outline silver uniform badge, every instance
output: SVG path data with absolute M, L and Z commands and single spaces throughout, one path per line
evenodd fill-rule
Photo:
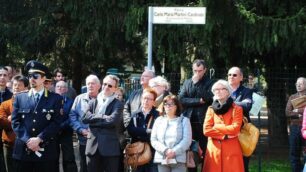
M 49 120 L 51 119 L 51 115 L 49 113 L 46 115 L 46 119 Z
M 35 66 L 34 62 L 31 62 L 30 66 L 33 68 Z

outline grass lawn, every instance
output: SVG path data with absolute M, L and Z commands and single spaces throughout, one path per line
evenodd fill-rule
M 287 155 L 288 155 L 287 153 L 283 154 L 272 154 L 274 153 L 270 154 L 262 155 L 261 162 L 261 172 L 289 172 L 291 171 L 289 159 Z M 249 166 L 250 172 L 258 172 L 259 170 L 259 162 L 256 156 L 252 156 L 250 160 L 250 162 Z
M 261 164 L 261 172 L 290 172 L 291 170 L 290 165 L 288 160 L 263 160 Z M 250 172 L 258 172 L 259 170 L 258 165 L 258 161 L 256 161 L 252 160 L 250 164 Z

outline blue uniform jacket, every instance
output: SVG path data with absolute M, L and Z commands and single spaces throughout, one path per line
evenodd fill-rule
M 17 95 L 14 100 L 13 106 L 12 121 L 12 127 L 16 135 L 16 139 L 14 148 L 13 153 L 13 158 L 18 160 L 29 161 L 46 161 L 55 160 L 58 158 L 56 145 L 55 138 L 60 129 L 60 125 L 62 122 L 62 115 L 60 115 L 60 110 L 62 107 L 62 98 L 57 94 L 45 90 L 39 101 L 37 105 L 31 92 L 21 93 Z M 42 156 L 38 157 L 35 153 L 27 149 L 26 142 L 32 137 L 40 137 L 43 141 L 40 146 L 44 148 L 44 151 L 41 151 Z

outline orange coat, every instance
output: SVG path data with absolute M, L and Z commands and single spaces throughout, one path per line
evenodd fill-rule
M 15 138 L 16 136 L 13 130 L 12 131 L 11 121 L 9 120 L 8 119 L 9 116 L 11 116 L 13 109 L 13 100 L 12 98 L 8 100 L 3 102 L 0 106 L 0 125 L 3 129 L 2 136 L 2 140 L 12 146 L 14 145 Z
M 231 108 L 223 115 L 218 115 L 214 113 L 213 108 L 209 107 L 206 114 L 204 125 L 203 124 L 204 135 L 208 137 L 208 141 L 203 170 L 203 172 L 244 172 L 243 157 L 239 141 L 237 136 L 240 131 L 241 125 L 242 125 L 243 111 L 241 107 L 233 103 Z M 228 135 L 228 139 L 224 140 L 225 135 Z M 232 114 L 234 107 L 235 109 L 235 114 Z

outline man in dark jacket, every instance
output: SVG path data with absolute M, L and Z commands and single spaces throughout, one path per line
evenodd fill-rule
M 122 115 L 123 107 L 123 103 L 116 98 L 115 92 L 118 87 L 119 83 L 119 78 L 114 75 L 107 75 L 103 80 L 102 89 L 97 98 L 97 107 L 90 105 L 93 103 L 90 103 L 85 114 L 82 118 L 83 124 L 88 124 L 90 129 L 87 137 L 86 150 L 85 152 L 88 172 L 96 172 L 100 171 L 109 172 L 117 172 L 119 167 L 120 159 L 120 144 L 118 134 L 118 126 L 120 119 Z M 94 111 L 91 109 L 96 109 L 95 113 L 91 113 Z
M 68 84 L 64 81 L 58 81 L 56 84 L 55 88 L 55 92 L 63 97 L 63 107 L 61 110 L 61 114 L 63 118 L 63 122 L 61 124 L 61 129 L 58 135 L 58 154 L 59 156 L 61 151 L 62 153 L 62 163 L 58 164 L 62 164 L 63 170 L 65 172 L 77 172 L 77 165 L 76 165 L 74 152 L 73 145 L 73 130 L 70 124 L 69 114 L 72 106 L 73 104 L 73 100 L 66 96 L 65 95 L 68 89 Z
M 198 141 L 204 156 L 206 149 L 207 142 L 207 138 L 203 134 L 203 124 L 208 106 L 210 106 L 212 102 L 213 94 L 211 91 L 212 82 L 206 74 L 207 68 L 204 60 L 196 59 L 193 63 L 192 67 L 193 71 L 193 77 L 185 81 L 179 94 L 179 98 L 184 108 L 183 115 L 191 119 L 190 120 L 192 128 L 192 135 L 194 140 Z M 193 169 L 189 169 L 189 171 L 198 171 L 194 167 Z
M 232 67 L 228 72 L 228 81 L 230 85 L 233 90 L 233 92 L 231 96 L 236 104 L 242 107 L 244 116 L 250 121 L 249 111 L 251 110 L 252 106 L 252 96 L 253 92 L 251 89 L 247 88 L 242 85 L 243 78 L 243 74 L 242 70 L 238 67 Z M 243 157 L 244 162 L 244 166 L 245 172 L 248 172 L 249 157 Z

